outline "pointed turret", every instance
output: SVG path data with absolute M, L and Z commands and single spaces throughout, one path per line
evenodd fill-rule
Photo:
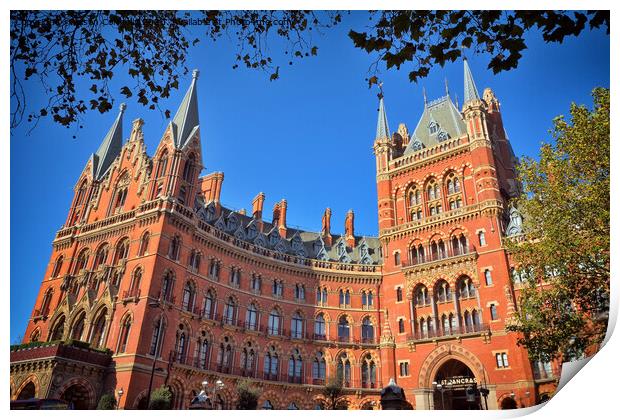
M 466 58 L 462 61 L 464 62 L 464 104 L 472 100 L 478 100 L 480 99 L 473 77 Z
M 189 141 L 195 132 L 199 127 L 199 118 L 197 100 L 197 89 L 196 84 L 199 73 L 198 70 L 193 70 L 192 75 L 192 82 L 178 110 L 171 123 L 173 129 L 174 143 L 177 148 L 182 149 Z
M 376 140 L 381 139 L 389 139 L 390 137 L 389 131 L 389 127 L 384 105 L 383 94 L 380 97 L 378 118 L 376 136 Z
M 119 114 L 103 140 L 97 151 L 93 156 L 93 178 L 97 180 L 101 179 L 105 174 L 114 160 L 119 154 L 122 148 L 122 144 L 123 140 L 122 135 L 122 118 L 126 105 L 122 103 L 119 109 Z

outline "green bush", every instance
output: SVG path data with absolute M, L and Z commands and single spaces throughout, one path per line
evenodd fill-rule
M 237 405 L 237 409 L 244 410 L 256 410 L 258 403 L 258 399 L 260 395 L 260 389 L 256 388 L 251 381 L 247 380 L 243 380 L 238 383 L 237 387 L 238 401 Z
M 97 407 L 98 410 L 114 410 L 116 407 L 117 402 L 113 394 L 103 394 L 99 401 Z
M 162 386 L 154 390 L 151 394 L 149 409 L 156 410 L 167 410 L 171 409 L 172 398 L 172 394 L 168 387 L 162 385 Z

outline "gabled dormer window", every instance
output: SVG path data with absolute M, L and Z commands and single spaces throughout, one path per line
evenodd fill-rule
M 439 129 L 439 125 L 435 122 L 434 121 L 429 124 L 429 133 L 432 135 L 436 133 Z

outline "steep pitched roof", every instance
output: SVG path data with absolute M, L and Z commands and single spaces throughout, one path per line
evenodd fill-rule
M 197 88 L 196 84 L 199 73 L 198 70 L 194 70 L 192 74 L 192 81 L 171 123 L 172 123 L 174 143 L 176 147 L 182 149 L 187 143 L 199 126 L 199 118 L 197 100 Z
M 450 97 L 446 95 L 436 100 L 429 102 L 426 104 L 422 115 L 411 137 L 412 139 L 405 150 L 404 154 L 412 153 L 418 149 L 420 143 L 425 147 L 432 147 L 449 138 L 457 138 L 466 132 L 466 126 L 460 113 L 452 101 Z M 431 131 L 431 125 L 435 126 L 434 131 Z
M 122 136 L 122 118 L 126 105 L 122 103 L 119 109 L 119 113 L 113 124 L 104 138 L 101 144 L 96 152 L 93 156 L 93 176 L 95 180 L 101 179 L 105 174 L 114 160 L 121 152 L 123 139 Z
M 378 120 L 377 124 L 376 137 L 375 139 L 390 138 L 390 134 L 389 127 L 385 110 L 383 97 L 380 98 L 379 107 Z
M 471 100 L 480 99 L 473 77 L 466 58 L 462 61 L 464 62 L 464 104 Z

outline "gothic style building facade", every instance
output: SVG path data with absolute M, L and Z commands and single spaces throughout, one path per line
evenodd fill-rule
M 380 391 L 393 377 L 414 409 L 509 408 L 534 405 L 554 391 L 556 373 L 551 366 L 533 362 L 505 328 L 515 310 L 521 279 L 504 247 L 505 237 L 520 233 L 521 217 L 508 203 L 520 190 L 515 175 L 515 158 L 503 127 L 499 101 L 489 88 L 480 97 L 466 60 L 464 64 L 465 97 L 461 110 L 448 95 L 426 103 L 413 133 L 402 123 L 391 133 L 382 96 L 374 145 L 378 199 L 379 237 L 356 236 L 353 211 L 347 213 L 343 234 L 332 233 L 330 208 L 325 210 L 320 233 L 288 228 L 286 199 L 275 204 L 270 222 L 264 216 L 262 192 L 252 200 L 252 214 L 223 207 L 219 202 L 224 173 L 199 176 L 203 166 L 197 103 L 197 71 L 173 120 L 169 124 L 152 158 L 146 154 L 141 119 L 134 119 L 128 141 L 123 142 L 123 107 L 96 153 L 91 156 L 77 182 L 67 221 L 54 238 L 52 254 L 21 347 L 11 351 L 11 398 L 60 398 L 72 401 L 77 408 L 93 408 L 102 394 L 114 393 L 123 409 L 143 408 L 147 404 L 149 387 L 170 386 L 174 408 L 187 408 L 204 380 L 224 382 L 210 399 L 217 408 L 235 408 L 237 381 L 247 377 L 261 388 L 259 408 L 322 408 L 326 403 L 321 391 L 330 377 L 340 378 L 344 391 L 339 406 L 357 409 L 379 409 Z

